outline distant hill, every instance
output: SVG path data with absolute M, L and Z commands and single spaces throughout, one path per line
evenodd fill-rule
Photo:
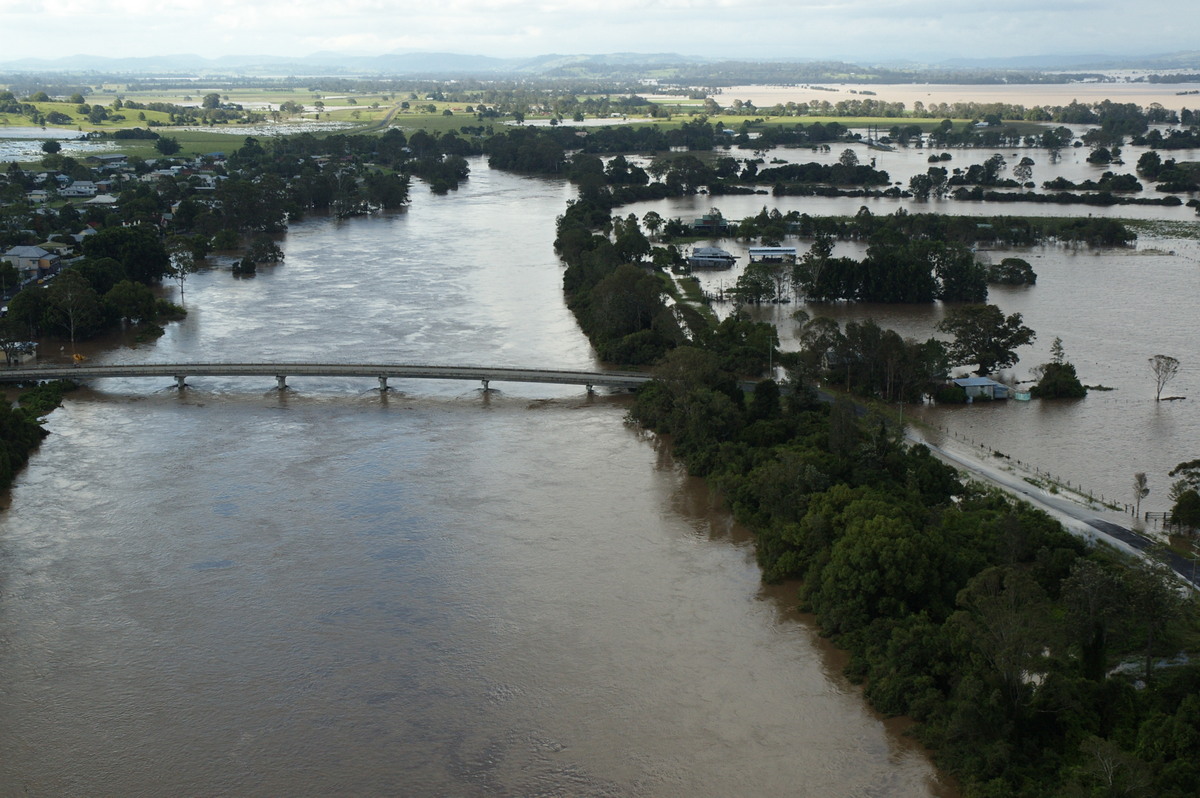
M 1074 55 L 1064 55 L 1050 54 L 999 58 L 955 59 L 940 62 L 940 66 L 956 69 L 1079 70 L 1093 71 L 1134 69 L 1141 70 L 1172 69 L 1200 69 L 1200 51 L 1190 51 L 1163 55 L 1145 56 L 1118 56 L 1098 54 Z
M 55 58 L 29 58 L 0 62 L 0 72 L 80 72 L 150 74 L 305 75 L 382 75 L 413 76 L 436 75 L 446 77 L 470 75 L 539 75 L 558 70 L 575 68 L 611 71 L 612 67 L 624 68 L 694 63 L 695 59 L 676 54 L 544 55 L 527 58 L 506 58 L 448 53 L 394 53 L 371 56 L 320 52 L 301 57 L 245 55 L 208 58 L 193 54 L 133 57 L 78 55 Z
M 28 58 L 0 63 L 0 71 L 43 72 L 55 71 L 146 74 L 220 74 L 232 75 L 329 74 L 338 75 L 345 74 L 378 73 L 412 74 L 424 72 L 482 72 L 511 71 L 512 65 L 504 59 L 439 53 L 393 54 L 374 56 L 349 56 L 335 53 L 323 52 L 301 57 L 250 55 L 234 55 L 210 58 L 192 54 L 128 57 L 81 55 L 56 58 Z
M 1106 70 L 1127 69 L 1164 70 L 1182 69 L 1200 71 L 1200 51 L 1138 57 L 1094 55 L 1051 55 L 952 60 L 934 64 L 901 63 L 881 64 L 793 59 L 760 59 L 718 60 L 670 53 L 546 54 L 525 58 L 506 58 L 439 52 L 395 53 L 367 56 L 320 52 L 301 57 L 244 55 L 209 58 L 195 54 L 125 57 L 84 55 L 0 61 L 0 72 L 26 74 L 69 73 L 73 74 L 127 76 L 283 77 L 287 76 L 457 78 L 549 78 L 635 81 L 649 76 L 687 85 L 726 86 L 742 83 L 782 83 L 851 82 L 874 83 L 917 82 L 1061 82 Z

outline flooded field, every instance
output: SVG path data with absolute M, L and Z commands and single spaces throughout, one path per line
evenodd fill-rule
M 1146 223 L 1135 246 L 1112 250 L 1060 245 L 1023 249 L 992 248 L 978 253 L 982 260 L 996 262 L 1010 255 L 1027 259 L 1040 277 L 1036 286 L 1026 288 L 992 287 L 989 300 L 1008 313 L 1019 312 L 1039 336 L 1033 346 L 1019 351 L 1020 362 L 1001 378 L 1014 382 L 1030 380 L 1032 368 L 1049 360 L 1049 345 L 1059 336 L 1084 383 L 1108 388 L 1077 402 L 998 403 L 987 407 L 925 407 L 916 415 L 931 424 L 1037 466 L 1118 503 L 1130 502 L 1132 473 L 1146 471 L 1155 487 L 1142 509 L 1162 512 L 1170 508 L 1168 470 L 1200 453 L 1200 424 L 1186 402 L 1155 403 L 1148 359 L 1159 352 L 1179 358 L 1183 364 L 1170 390 L 1176 395 L 1200 396 L 1200 363 L 1195 360 L 1193 309 L 1200 298 L 1200 222 L 1193 207 L 1059 205 L 940 200 L 760 196 L 698 196 L 641 203 L 620 211 L 640 215 L 650 210 L 689 221 L 716 208 L 728 219 L 739 220 L 767 208 L 819 215 L 853 215 L 865 207 L 874 214 L 937 213 L 976 216 L 1097 216 L 1140 220 Z M 932 336 L 946 309 L 941 303 L 919 306 L 852 303 L 814 304 L 798 303 L 751 308 L 753 317 L 776 323 L 784 348 L 795 347 L 795 310 L 845 321 L 870 319 L 920 341 Z M 1098 178 L 1103 171 L 1129 172 L 1145 149 L 1128 146 L 1122 152 L 1127 165 L 1099 167 L 1086 161 L 1086 149 L 1069 149 L 1053 161 L 1043 149 L 1001 149 L 1010 167 L 1026 155 L 1034 159 L 1033 178 L 1038 184 L 1061 176 L 1076 182 Z M 926 170 L 932 149 L 913 147 L 887 152 L 858 148 L 859 159 L 888 171 L 893 183 L 906 186 L 910 177 Z M 715 296 L 732 287 L 748 261 L 749 240 L 717 239 L 711 240 L 740 258 L 733 270 L 698 272 L 704 291 Z M 825 151 L 776 149 L 760 154 L 767 161 L 834 163 L 844 146 Z M 988 158 L 992 150 L 955 149 L 944 166 L 964 168 Z M 864 258 L 864 245 L 842 242 L 833 255 Z M 1182 161 L 1200 160 L 1200 151 L 1173 151 L 1170 156 Z M 793 238 L 782 242 L 805 253 L 809 242 Z M 753 151 L 730 150 L 735 157 L 754 157 Z M 730 313 L 731 303 L 718 304 L 719 313 Z M 1159 196 L 1148 182 L 1142 195 Z
M 1200 99 L 1193 92 L 1200 88 L 1196 83 L 1121 82 L 1079 82 L 1056 84 L 822 84 L 826 90 L 803 86 L 736 86 L 724 88 L 716 99 L 726 105 L 734 99 L 749 100 L 761 108 L 789 102 L 827 101 L 836 104 L 839 100 L 872 99 L 904 103 L 910 110 L 917 101 L 925 104 L 966 102 L 1019 104 L 1026 106 L 1065 106 L 1076 100 L 1081 103 L 1100 102 L 1107 99 L 1119 103 L 1134 103 L 1144 107 L 1156 102 L 1169 109 L 1200 108 Z

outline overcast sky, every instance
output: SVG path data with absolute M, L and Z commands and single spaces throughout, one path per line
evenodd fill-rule
M 457 0 L 422 2 L 390 0 L 0 0 L 0 61 L 81 54 L 123 56 L 192 53 L 204 56 L 262 54 L 303 56 L 320 50 L 375 55 L 392 52 L 434 51 L 498 56 L 630 52 L 732 57 L 844 58 L 857 61 L 1053 54 L 1149 54 L 1198 49 L 1195 32 L 1200 25 L 1200 0 L 839 0 Z

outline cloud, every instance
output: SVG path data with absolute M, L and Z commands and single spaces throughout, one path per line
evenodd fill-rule
M 418 49 L 507 56 L 550 53 L 662 52 L 731 57 L 844 57 L 862 61 L 909 56 L 928 60 L 936 57 L 1097 52 L 1163 52 L 1195 48 L 1187 25 L 1162 25 L 1162 20 L 1194 18 L 1196 0 L 1143 0 L 1136 14 L 1114 0 L 1011 0 L 1007 2 L 907 0 L 661 0 L 647 6 L 643 0 L 533 0 L 447 0 L 438 4 L 372 0 L 109 0 L 0 0 L 0 28 L 8 32 L 3 59 L 87 53 L 154 56 L 188 51 L 210 56 L 229 54 L 303 55 L 316 50 L 352 51 L 361 54 Z M 113 53 L 118 42 L 128 49 Z

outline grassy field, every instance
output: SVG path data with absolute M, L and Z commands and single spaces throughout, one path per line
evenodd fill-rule
M 273 89 L 219 89 L 198 84 L 185 90 L 159 91 L 131 91 L 124 85 L 107 84 L 84 97 L 84 104 L 104 106 L 110 114 L 120 114 L 126 118 L 92 123 L 85 114 L 79 113 L 77 104 L 62 102 L 40 102 L 32 103 L 43 116 L 55 112 L 63 114 L 71 120 L 67 123 L 47 125 L 59 129 L 74 129 L 83 132 L 116 130 L 121 128 L 146 127 L 152 122 L 169 128 L 170 116 L 169 112 L 127 108 L 113 109 L 116 99 L 144 104 L 161 103 L 189 107 L 198 107 L 206 94 L 215 93 L 220 94 L 222 103 L 239 105 L 248 111 L 267 115 L 289 102 L 301 106 L 304 110 L 299 114 L 283 114 L 277 121 L 300 118 L 368 124 L 382 120 L 401 100 L 390 95 L 372 94 L 322 94 L 301 90 Z M 29 116 L 0 113 L 0 136 L 4 126 L 27 126 L 33 123 Z
M 143 104 L 160 103 L 184 106 L 198 106 L 206 94 L 218 93 L 223 103 L 240 105 L 248 111 L 268 113 L 289 102 L 303 107 L 302 118 L 370 124 L 381 120 L 393 109 L 397 110 L 395 124 L 404 129 L 448 130 L 479 123 L 465 110 L 467 103 L 436 102 L 407 95 L 380 93 L 318 93 L 306 89 L 246 88 L 229 89 L 199 84 L 182 89 L 141 91 L 122 84 L 103 84 L 84 98 L 85 103 L 102 105 L 109 109 L 118 98 Z M 916 125 L 927 132 L 941 123 L 941 119 L 793 116 L 771 116 L 761 113 L 753 116 L 722 114 L 710 116 L 712 121 L 734 129 L 749 119 L 760 125 L 787 125 L 837 122 L 848 127 L 876 125 L 885 130 L 897 124 Z M 143 126 L 150 122 L 166 125 L 170 117 L 166 112 L 134 109 L 120 109 L 126 119 L 93 124 L 70 102 L 33 103 L 43 115 L 56 111 L 70 118 L 70 123 L 54 127 L 87 131 Z M 673 126 L 703 112 L 705 101 L 682 98 L 664 98 L 657 103 L 673 115 L 670 119 L 618 120 L 615 124 Z M 0 125 L 29 125 L 29 118 L 11 114 L 0 117 Z M 1037 129 L 1029 123 L 1005 123 L 1023 131 Z M 400 110 L 400 102 L 410 102 L 413 108 Z M 957 126 L 970 120 L 953 120 Z M 549 117 L 529 116 L 530 120 Z M 447 109 L 453 116 L 444 116 Z
M 269 114 L 288 101 L 303 107 L 301 114 L 282 114 L 275 121 L 284 122 L 306 120 L 346 123 L 364 127 L 376 126 L 394 112 L 392 124 L 406 131 L 424 130 L 444 132 L 479 123 L 473 115 L 466 112 L 466 104 L 407 99 L 386 95 L 315 94 L 305 91 L 277 91 L 231 90 L 221 93 L 222 103 L 238 104 L 247 110 Z M 87 104 L 102 104 L 112 113 L 124 115 L 124 119 L 92 123 L 85 114 L 79 114 L 77 104 L 58 102 L 32 103 L 43 116 L 56 111 L 69 117 L 70 122 L 46 127 L 84 132 L 106 132 L 124 128 L 147 127 L 149 122 L 159 123 L 154 128 L 159 134 L 175 136 L 187 151 L 212 151 L 213 145 L 230 136 L 242 135 L 236 123 L 211 125 L 207 134 L 170 126 L 168 112 L 123 108 L 114 112 L 111 106 L 119 94 L 115 89 L 90 94 L 85 100 Z M 209 90 L 198 86 L 186 92 L 118 92 L 123 99 L 141 104 L 162 103 L 196 107 Z M 0 138 L 5 126 L 24 127 L 32 124 L 31 117 L 14 114 L 0 114 Z M 138 149 L 125 141 L 122 152 Z M 400 109 L 400 102 L 410 102 L 414 108 Z M 428 106 L 434 106 L 437 111 L 427 111 Z
M 146 127 L 149 121 L 153 121 L 165 124 L 169 122 L 169 114 L 162 112 L 125 109 L 114 112 L 110 107 L 109 112 L 125 115 L 125 120 L 109 121 L 94 125 L 86 115 L 78 112 L 78 105 L 64 102 L 40 102 L 33 104 L 43 116 L 56 112 L 67 116 L 72 120 L 68 123 L 46 126 L 61 129 L 75 129 L 85 132 L 95 130 L 113 130 L 121 128 Z M 0 131 L 6 126 L 27 126 L 32 124 L 31 117 L 11 114 L 0 114 Z
M 110 132 L 121 128 L 146 127 L 154 121 L 156 133 L 178 139 L 184 155 L 233 150 L 246 134 L 263 135 L 260 128 L 248 132 L 236 123 L 212 125 L 204 130 L 171 127 L 168 112 L 125 108 L 115 110 L 111 107 L 118 98 L 140 104 L 161 103 L 184 106 L 198 106 L 206 94 L 218 93 L 222 103 L 241 105 L 246 110 L 273 116 L 275 121 L 288 124 L 304 121 L 338 122 L 354 125 L 338 132 L 361 132 L 380 129 L 383 121 L 408 133 L 423 129 L 433 133 L 456 131 L 465 126 L 500 126 L 513 120 L 509 118 L 480 121 L 465 109 L 470 103 L 429 101 L 404 93 L 319 93 L 304 89 L 247 88 L 227 89 L 198 84 L 181 89 L 144 91 L 132 91 L 126 84 L 104 84 L 83 98 L 87 104 L 99 104 L 126 118 L 93 124 L 72 102 L 33 103 L 42 115 L 56 112 L 66 115 L 70 123 L 49 126 L 66 130 Z M 720 114 L 708 117 L 711 122 L 737 131 L 748 120 L 756 127 L 836 122 L 847 127 L 862 128 L 873 125 L 885 131 L 896 125 L 915 125 L 928 132 L 942 122 L 935 119 L 746 115 Z M 703 113 L 704 100 L 664 98 L 660 105 L 674 115 L 670 118 L 613 119 L 612 124 L 672 128 Z M 149 158 L 158 157 L 151 141 L 114 141 L 112 150 Z M 5 126 L 30 126 L 31 118 L 8 113 L 0 116 L 0 138 Z M 278 109 L 287 102 L 302 107 L 300 113 L 281 114 Z M 1024 133 L 1039 129 L 1034 125 L 1018 122 L 1009 124 Z M 548 120 L 550 115 L 529 114 L 528 121 Z M 279 130 L 292 133 L 297 128 L 289 126 Z M 957 126 L 969 120 L 953 120 Z

